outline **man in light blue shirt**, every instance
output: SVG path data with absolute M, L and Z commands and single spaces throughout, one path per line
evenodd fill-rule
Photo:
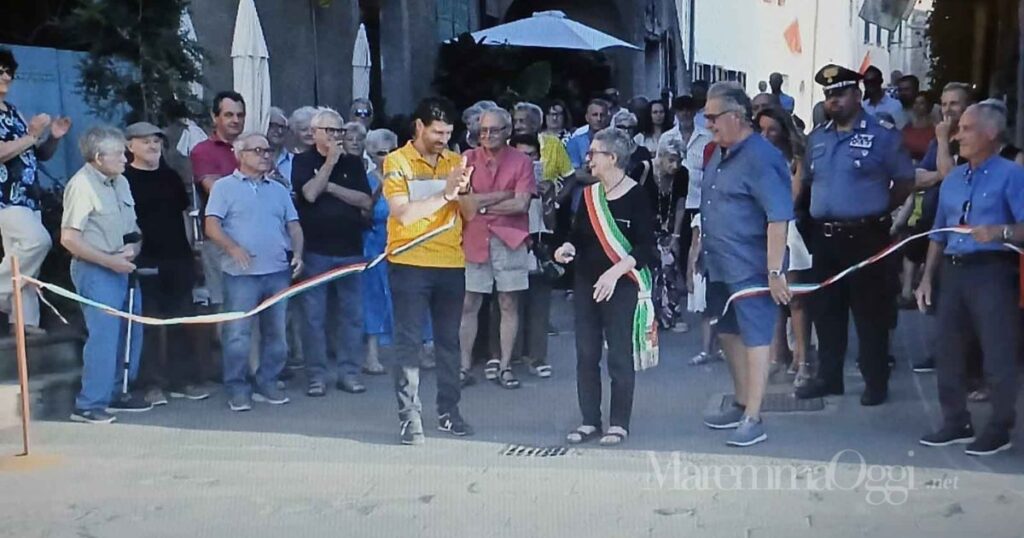
M 726 443 L 733 446 L 750 446 L 766 439 L 760 411 L 768 377 L 769 349 L 779 311 L 777 304 L 787 304 L 790 298 L 784 264 L 788 221 L 793 219 L 792 189 L 788 166 L 780 151 L 753 130 L 750 99 L 736 82 L 716 83 L 709 91 L 705 114 L 715 142 L 724 152 L 716 152 L 706 168 L 702 184 L 701 207 L 702 230 L 701 247 L 709 283 L 707 293 L 709 311 L 717 315 L 725 308 L 728 298 L 739 291 L 754 287 L 769 287 L 772 294 L 747 297 L 734 301 L 717 321 L 718 333 L 732 372 L 736 398 L 734 405 L 724 412 L 705 417 L 704 424 L 713 429 L 736 429 Z
M 205 230 L 208 237 L 228 254 L 220 260 L 224 274 L 225 307 L 228 312 L 247 312 L 286 288 L 302 270 L 303 236 L 297 213 L 289 192 L 282 184 L 267 178 L 273 153 L 267 138 L 259 133 L 241 135 L 233 144 L 240 166 L 234 173 L 215 182 L 206 207 Z M 248 376 L 253 316 L 223 324 L 223 377 L 231 411 L 250 410 L 252 399 L 273 404 L 285 404 L 290 400 L 275 384 L 286 361 L 285 316 L 288 302 L 282 301 L 259 313 L 260 333 L 260 365 L 254 376 L 255 387 L 250 386 Z
M 863 77 L 864 91 L 864 99 L 862 105 L 864 110 L 876 117 L 880 114 L 888 114 L 892 119 L 897 130 L 901 131 L 908 121 L 906 114 L 900 101 L 889 96 L 882 87 L 883 75 L 877 67 L 871 66 L 864 73 Z
M 981 103 L 969 107 L 961 117 L 957 136 L 960 157 L 967 162 L 954 168 L 941 183 L 934 228 L 970 227 L 970 234 L 945 232 L 932 234 L 923 277 L 917 295 L 919 307 L 924 311 L 933 304 L 933 283 L 940 264 L 941 301 L 937 301 L 938 347 L 936 368 L 939 398 L 944 420 L 941 429 L 920 438 L 921 444 L 934 447 L 967 442 L 966 454 L 978 456 L 990 455 L 1010 448 L 1010 431 L 1014 424 L 1022 343 L 1018 256 L 1006 248 L 1002 243 L 1020 242 L 1024 235 L 1024 167 L 998 155 L 1008 125 L 1004 109 L 992 104 Z M 985 376 L 990 382 L 991 417 L 985 429 L 976 438 L 966 404 L 966 358 L 975 339 L 981 344 Z
M 586 165 L 588 152 L 594 135 L 610 125 L 611 118 L 609 114 L 610 104 L 602 99 L 592 99 L 587 107 L 586 114 L 587 130 L 570 138 L 566 145 L 566 149 L 573 167 L 576 171 L 575 176 L 566 182 L 566 191 L 571 192 L 572 198 L 571 206 L 573 214 L 578 209 L 582 195 L 582 188 L 597 181 L 590 173 Z
M 791 114 L 794 112 L 795 106 L 795 98 L 782 92 L 783 76 L 779 73 L 775 72 L 770 75 L 769 82 L 772 94 L 778 97 L 780 103 L 784 110 Z

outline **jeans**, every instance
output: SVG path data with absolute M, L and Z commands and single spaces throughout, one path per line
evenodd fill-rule
M 578 400 L 584 424 L 602 429 L 601 403 L 602 399 L 601 361 L 604 341 L 608 343 L 607 360 L 608 373 L 611 380 L 610 414 L 609 425 L 622 427 L 628 431 L 634 398 L 635 373 L 633 359 L 632 339 L 633 321 L 638 298 L 638 287 L 627 275 L 620 278 L 611 298 L 607 302 L 598 303 L 593 300 L 593 286 L 595 282 L 576 274 L 574 295 L 575 329 L 577 360 L 577 382 Z
M 399 420 L 419 421 L 421 410 L 418 392 L 420 352 L 422 348 L 425 318 L 429 312 L 432 321 L 435 346 L 437 389 L 437 410 L 439 415 L 457 410 L 461 394 L 459 377 L 460 357 L 459 330 L 465 291 L 465 277 L 463 268 L 432 268 L 390 264 L 390 280 L 392 291 L 394 314 L 394 344 L 391 351 L 395 388 L 399 406 Z
M 941 294 L 937 299 L 938 347 L 936 370 L 939 400 L 946 425 L 960 426 L 971 421 L 966 402 L 968 359 L 975 350 L 977 340 L 981 345 L 984 372 L 990 385 L 991 417 L 987 430 L 1007 434 L 1014 424 L 1022 346 L 1021 315 L 1017 302 L 1019 295 L 1018 267 L 1012 257 L 985 260 L 956 266 L 947 259 L 941 270 Z
M 260 363 L 255 375 L 256 388 L 260 390 L 274 386 L 286 360 L 287 348 L 285 337 L 285 325 L 287 301 L 281 301 L 253 317 L 227 322 L 222 326 L 223 366 L 223 377 L 225 388 L 230 396 L 250 394 L 252 389 L 247 378 L 252 335 L 252 323 L 258 319 L 260 336 Z M 289 271 L 260 275 L 224 275 L 225 307 L 226 312 L 244 312 L 253 309 L 261 302 L 288 287 L 291 281 Z
M 141 362 L 138 383 L 141 387 L 156 386 L 163 388 L 180 389 L 187 385 L 201 382 L 201 363 L 192 345 L 192 341 L 185 325 L 145 326 L 144 331 L 144 354 Z M 164 318 L 189 316 L 193 314 L 192 290 L 194 282 L 192 258 L 176 259 L 157 262 L 158 275 L 140 276 L 140 285 L 146 301 L 143 313 L 150 316 Z
M 342 277 L 306 291 L 300 296 L 305 316 L 303 350 L 309 381 L 324 383 L 328 373 L 327 330 L 336 334 L 336 354 L 339 379 L 358 375 L 365 356 L 365 345 L 363 340 L 362 275 L 358 273 Z M 361 257 L 334 257 L 307 252 L 303 258 L 307 279 L 339 267 L 363 261 Z M 339 310 L 335 316 L 328 316 L 328 288 L 334 288 L 337 299 L 334 305 Z
M 83 351 L 82 388 L 75 401 L 76 409 L 85 411 L 105 409 L 115 395 L 122 390 L 124 349 L 127 332 L 127 321 L 92 307 L 82 305 L 88 336 Z M 105 305 L 124 311 L 128 311 L 128 275 L 114 272 L 104 267 L 74 258 L 71 263 L 71 277 L 77 291 L 80 295 Z M 129 362 L 129 381 L 137 376 L 143 342 L 143 325 L 133 322 L 131 334 L 131 350 Z M 136 285 L 132 312 L 139 315 L 142 311 L 142 292 Z

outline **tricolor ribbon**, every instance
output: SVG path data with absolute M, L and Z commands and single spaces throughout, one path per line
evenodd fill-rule
M 347 265 L 336 268 L 295 284 L 271 296 L 248 312 L 232 312 L 162 319 L 128 313 L 85 297 L 59 286 L 42 281 L 22 274 L 21 278 L 24 282 L 34 285 L 45 303 L 66 323 L 64 318 L 51 303 L 44 298 L 40 290 L 47 290 L 55 294 L 87 306 L 93 307 L 111 315 L 146 325 L 212 324 L 233 321 L 254 316 L 278 303 L 309 289 L 342 277 L 367 270 L 381 263 L 390 255 L 397 255 L 416 247 L 453 228 L 455 224 L 454 218 L 446 224 L 434 230 L 417 237 L 405 244 L 390 251 L 385 252 L 370 261 Z
M 948 233 L 971 234 L 971 229 L 967 227 L 947 227 L 923 232 L 913 235 L 893 244 L 870 257 L 845 269 L 820 283 L 814 284 L 799 284 L 791 285 L 789 289 L 793 295 L 801 295 L 813 292 L 833 284 L 854 272 L 877 262 L 894 253 L 907 244 L 915 240 L 923 238 L 935 233 Z M 734 301 L 753 296 L 770 293 L 770 287 L 753 287 L 737 291 L 728 298 L 720 316 L 724 316 Z M 1012 244 L 1002 243 L 1006 247 L 1024 256 L 1024 250 Z

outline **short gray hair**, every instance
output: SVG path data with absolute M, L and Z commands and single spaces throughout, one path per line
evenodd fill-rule
M 496 108 L 487 109 L 482 111 L 479 117 L 480 121 L 486 115 L 497 117 L 503 124 L 506 129 L 512 127 L 512 115 L 505 109 L 496 107 Z
M 685 157 L 686 149 L 682 139 L 677 137 L 667 136 L 662 136 L 659 141 L 656 151 L 656 158 L 661 158 L 666 155 L 671 154 L 677 155 L 681 158 Z
M 354 131 L 359 133 L 365 139 L 367 132 L 366 128 L 362 123 L 354 121 L 349 122 L 344 124 L 343 128 L 346 134 Z
M 532 130 L 537 131 L 541 128 L 544 116 L 543 111 L 538 105 L 528 102 L 519 102 L 514 107 L 514 112 L 527 112 L 529 120 L 532 124 Z
M 268 109 L 268 118 L 281 117 L 279 118 L 284 119 L 286 124 L 288 123 L 288 117 L 280 107 L 273 106 Z
M 478 118 L 483 111 L 489 109 L 498 108 L 498 105 L 493 101 L 487 100 L 483 100 L 475 103 L 463 111 L 462 117 L 463 123 L 468 125 Z
M 750 99 L 743 87 L 735 81 L 722 81 L 714 84 L 709 88 L 707 95 L 707 101 L 714 99 L 722 100 L 728 110 L 742 113 L 749 123 L 752 119 L 752 104 Z
M 593 142 L 599 142 L 604 146 L 606 151 L 610 153 L 616 157 L 616 167 L 624 171 L 628 164 L 630 157 L 635 150 L 635 143 L 629 133 L 623 130 L 612 127 L 609 127 L 598 132 L 593 138 Z
M 387 129 L 375 129 L 368 132 L 366 136 L 365 144 L 368 152 L 375 152 L 381 149 L 389 148 L 398 146 L 398 138 L 395 133 Z
M 1005 103 L 999 99 L 989 98 L 969 107 L 977 110 L 982 120 L 997 130 L 998 134 L 998 139 L 1003 142 L 1008 142 L 1008 110 Z
M 293 130 L 302 125 L 310 125 L 312 121 L 313 116 L 315 116 L 317 112 L 317 108 L 312 106 L 303 106 L 293 111 L 289 119 L 289 125 Z
M 266 135 L 262 133 L 254 131 L 250 131 L 241 134 L 232 144 L 233 149 L 236 154 L 250 148 L 249 141 L 255 138 L 267 139 Z
M 954 91 L 959 91 L 963 93 L 968 100 L 971 100 L 972 90 L 969 84 L 961 82 L 949 82 L 943 87 L 942 92 L 943 93 Z
M 336 119 L 340 124 L 344 125 L 345 122 L 343 117 L 336 110 L 326 107 L 320 107 L 311 119 L 310 126 L 319 127 L 321 122 L 327 119 Z
M 614 114 L 611 120 L 611 126 L 618 126 L 620 122 L 624 122 L 630 124 L 631 127 L 636 127 L 638 124 L 638 120 L 636 115 L 627 109 L 623 108 Z
M 357 105 L 364 105 L 372 116 L 374 113 L 374 108 L 372 103 L 369 99 L 360 97 L 353 100 L 350 105 L 350 113 L 353 108 Z
M 83 160 L 87 162 L 94 162 L 97 155 L 121 152 L 125 151 L 127 142 L 125 137 L 121 130 L 112 126 L 106 125 L 100 125 L 91 128 L 82 135 L 79 140 L 79 147 Z

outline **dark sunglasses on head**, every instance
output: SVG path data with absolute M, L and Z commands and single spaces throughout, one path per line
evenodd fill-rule
M 371 112 L 368 110 L 355 110 L 353 113 L 354 116 L 363 118 L 367 118 L 371 116 Z

